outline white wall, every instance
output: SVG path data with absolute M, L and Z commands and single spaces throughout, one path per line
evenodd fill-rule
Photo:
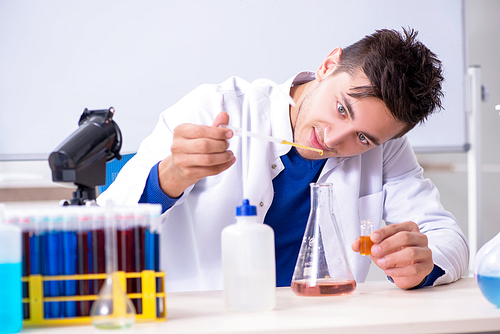
M 482 174 L 482 217 L 478 237 L 478 248 L 500 232 L 500 207 L 499 202 L 500 180 L 500 117 L 498 111 L 495 111 L 495 105 L 500 104 L 500 67 L 499 63 L 500 55 L 500 0 L 468 0 L 469 65 L 480 65 L 483 84 L 489 92 L 489 100 L 482 102 L 482 114 L 481 137 L 483 173 Z M 456 216 L 465 232 L 467 232 L 467 193 L 466 154 L 449 154 L 447 155 L 418 155 L 419 160 L 426 170 L 425 175 L 433 180 L 440 190 L 443 204 Z M 439 171 L 435 168 L 440 166 L 444 168 L 452 167 L 453 171 Z
M 418 30 L 420 39 L 442 59 L 446 71 L 444 111 L 429 120 L 425 127 L 417 127 L 408 134 L 411 144 L 421 151 L 461 152 L 466 143 L 464 90 L 465 66 L 463 38 L 463 0 L 411 0 L 358 0 L 352 1 L 332 0 L 224 0 L 208 1 L 200 0 L 178 1 L 96 0 L 76 1 L 54 0 L 37 1 L 23 0 L 0 1 L 0 121 L 0 160 L 45 158 L 77 127 L 77 121 L 84 109 L 101 109 L 113 106 L 116 111 L 114 118 L 123 133 L 123 153 L 136 152 L 140 143 L 152 130 L 158 119 L 158 114 L 200 84 L 220 82 L 235 74 L 250 81 L 263 77 L 282 83 L 299 70 L 314 70 L 334 47 L 348 45 L 374 30 L 383 28 L 398 29 L 408 26 Z M 341 22 L 332 18 L 332 13 L 342 17 Z

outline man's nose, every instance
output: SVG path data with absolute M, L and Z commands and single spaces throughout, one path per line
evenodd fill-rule
M 325 129 L 324 136 L 324 144 L 329 148 L 335 149 L 342 145 L 342 144 L 346 139 L 348 135 L 348 130 L 344 128 L 337 128 L 333 129 L 332 127 L 328 127 Z

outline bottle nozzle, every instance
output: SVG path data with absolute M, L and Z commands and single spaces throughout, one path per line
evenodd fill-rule
M 241 206 L 238 206 L 236 210 L 236 215 L 239 216 L 253 216 L 257 215 L 256 211 L 256 207 L 251 205 L 248 199 L 244 199 Z

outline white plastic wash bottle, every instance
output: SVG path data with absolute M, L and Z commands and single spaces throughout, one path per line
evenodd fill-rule
M 223 229 L 221 237 L 222 243 L 223 287 L 224 303 L 228 311 L 261 311 L 270 310 L 275 307 L 276 299 L 275 295 L 276 285 L 274 238 L 274 233 L 271 227 L 258 222 L 256 212 L 256 207 L 249 204 L 249 200 L 245 199 L 242 206 L 237 208 L 236 224 L 229 225 Z

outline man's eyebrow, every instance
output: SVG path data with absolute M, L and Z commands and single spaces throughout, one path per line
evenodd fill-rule
M 350 102 L 347 98 L 345 94 L 342 92 L 340 92 L 341 97 L 343 105 L 344 105 L 347 110 L 347 111 L 349 114 L 351 119 L 354 120 L 355 118 L 355 117 L 352 106 Z
M 380 145 L 380 141 L 376 138 L 366 133 L 361 133 L 370 140 L 375 146 L 379 146 Z
M 350 102 L 347 98 L 344 92 L 340 92 L 342 102 L 350 116 L 350 117 L 353 121 L 355 119 L 355 115 L 354 110 Z M 379 140 L 375 137 L 371 135 L 366 133 L 362 133 L 365 137 L 369 139 L 375 146 L 379 146 L 380 144 L 380 140 Z

